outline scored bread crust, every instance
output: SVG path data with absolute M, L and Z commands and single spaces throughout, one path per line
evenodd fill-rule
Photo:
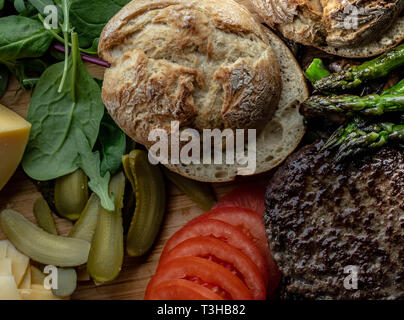
M 349 3 L 369 11 L 369 17 L 359 18 L 360 24 L 358 29 L 347 30 L 342 26 L 346 14 L 343 10 L 347 4 L 340 0 L 325 1 L 295 0 L 235 0 L 249 9 L 263 23 L 278 31 L 286 38 L 304 45 L 313 46 L 331 54 L 349 58 L 365 58 L 381 54 L 404 40 L 404 18 L 402 14 L 404 7 L 404 0 L 392 0 L 388 1 L 376 0 L 367 1 L 359 0 L 351 0 Z
M 214 112 L 221 114 L 222 110 L 210 110 L 197 121 L 189 121 L 193 116 L 186 111 L 190 101 L 178 100 L 184 102 L 179 110 L 173 110 L 177 105 L 167 105 L 165 111 L 170 112 L 162 115 L 155 111 L 155 105 L 149 103 L 142 113 L 156 112 L 152 117 L 144 118 L 148 121 L 138 121 L 139 115 L 135 115 L 134 108 L 138 102 L 133 96 L 142 73 L 137 71 L 147 63 L 148 56 L 145 52 L 150 42 L 142 42 L 135 44 L 144 48 L 127 47 L 135 45 L 131 34 L 136 29 L 136 35 L 150 27 L 148 22 L 149 16 L 170 6 L 182 5 L 186 8 L 197 8 L 211 18 L 216 28 L 225 31 L 226 40 L 224 49 L 230 51 L 233 42 L 240 41 L 240 37 L 247 38 L 248 46 L 241 47 L 244 51 L 236 52 L 242 57 L 260 54 L 259 58 L 265 62 L 256 65 L 255 72 L 259 72 L 260 82 L 253 87 L 269 91 L 272 97 L 268 102 L 271 106 L 267 115 L 263 115 L 259 100 L 246 107 L 246 119 L 254 118 L 256 112 L 263 123 L 257 138 L 257 167 L 256 174 L 267 171 L 280 164 L 298 145 L 305 132 L 303 118 L 299 113 L 299 104 L 308 98 L 308 89 L 302 70 L 285 44 L 271 32 L 257 22 L 248 10 L 231 0 L 206 0 L 200 1 L 174 0 L 170 1 L 152 0 L 140 0 L 130 2 L 106 25 L 100 37 L 99 56 L 112 65 L 105 73 L 103 89 L 103 99 L 108 111 L 123 131 L 135 140 L 149 147 L 148 134 L 151 128 L 146 123 L 152 123 L 154 128 L 169 130 L 170 117 L 174 111 L 181 116 L 176 118 L 183 127 L 212 128 L 220 128 L 220 124 L 206 122 Z M 191 179 L 210 182 L 221 182 L 234 180 L 237 175 L 238 165 L 194 165 L 171 165 L 165 165 L 173 171 Z M 241 96 L 234 92 L 241 79 L 241 89 L 249 89 L 248 84 L 249 80 L 243 76 L 249 71 L 235 68 L 233 80 L 223 84 L 223 90 L 226 91 L 226 86 L 235 87 L 229 96 Z M 157 79 L 167 85 L 166 79 L 172 77 L 173 72 L 169 70 Z M 236 128 L 252 128 L 250 123 L 238 122 Z M 157 64 L 152 67 L 158 71 L 166 66 Z M 236 120 L 244 117 L 238 112 L 234 112 Z M 175 69 L 175 73 L 182 73 L 182 67 Z M 196 74 L 187 69 L 186 74 Z M 226 101 L 226 93 L 222 98 Z M 123 84 L 129 87 L 119 87 Z M 237 59 L 235 65 L 241 60 Z M 189 86 L 184 88 L 190 90 Z M 176 17 L 181 21 L 181 17 Z
M 263 28 L 269 39 L 270 44 L 274 50 L 279 62 L 283 87 L 281 94 L 279 105 L 273 117 L 265 126 L 261 133 L 258 134 L 256 148 L 256 159 L 257 167 L 254 174 L 258 174 L 266 172 L 280 165 L 296 148 L 299 144 L 305 133 L 304 119 L 299 110 L 299 105 L 309 97 L 309 92 L 304 74 L 300 66 L 292 53 L 282 40 L 267 28 Z M 170 169 L 188 178 L 205 182 L 224 182 L 233 181 L 238 175 L 238 165 L 229 165 L 231 164 L 218 165 L 212 164 L 208 165 L 202 164 L 198 165 L 194 164 L 188 165 L 181 164 L 177 165 L 165 165 Z
M 155 143 L 149 140 L 149 134 L 155 129 L 166 131 L 170 135 L 171 121 L 179 121 L 180 131 L 189 128 L 198 130 L 209 129 L 243 129 L 252 128 L 261 129 L 274 112 L 278 104 L 282 85 L 278 61 L 259 23 L 254 20 L 247 9 L 230 0 L 169 0 L 137 0 L 129 3 L 108 22 L 101 35 L 99 46 L 99 56 L 112 65 L 105 72 L 102 94 L 103 100 L 111 116 L 127 135 L 148 148 Z

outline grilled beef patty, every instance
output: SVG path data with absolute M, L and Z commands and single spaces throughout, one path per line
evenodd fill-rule
M 320 151 L 323 141 L 304 148 L 293 156 L 278 170 L 268 186 L 266 194 L 266 210 L 264 218 L 271 251 L 283 275 L 281 294 L 282 298 L 293 299 L 404 299 L 404 156 L 394 149 L 383 149 L 376 153 L 354 161 L 349 161 L 342 164 L 334 164 L 332 155 L 327 151 Z M 345 289 L 344 280 L 353 273 L 343 274 L 346 266 L 358 267 L 358 289 Z M 347 278 L 346 283 L 355 284 Z

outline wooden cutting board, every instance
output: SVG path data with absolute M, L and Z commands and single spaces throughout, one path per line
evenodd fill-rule
M 168 188 L 168 201 L 166 215 L 161 232 L 151 252 L 141 259 L 125 257 L 121 273 L 115 281 L 101 286 L 95 286 L 93 282 L 87 278 L 85 267 L 79 269 L 79 276 L 80 280 L 76 291 L 71 299 L 143 299 L 145 290 L 148 282 L 155 272 L 163 247 L 169 237 L 189 221 L 203 212 L 184 194 L 171 184 Z M 34 185 L 20 168 L 0 193 L 0 210 L 10 208 L 20 212 L 34 223 L 35 221 L 32 211 L 35 200 L 41 196 Z M 24 117 L 26 116 L 31 94 L 19 88 L 19 84 L 15 79 L 11 79 L 8 90 L 0 102 Z M 265 185 L 269 178 L 268 174 L 241 179 L 231 183 L 213 184 L 218 199 L 239 184 L 247 182 L 252 182 Z M 60 234 L 66 235 L 72 227 L 71 222 L 59 218 L 55 215 L 56 224 Z M 102 78 L 104 69 L 93 65 L 86 65 L 93 77 Z M 0 227 L 0 240 L 5 239 Z

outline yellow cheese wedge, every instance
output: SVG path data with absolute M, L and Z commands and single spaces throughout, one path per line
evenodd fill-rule
M 3 240 L 1 241 L 0 242 L 0 259 L 6 258 L 7 253 L 8 241 L 4 240 Z
M 17 287 L 20 289 L 30 289 L 31 287 L 31 270 L 29 266 L 28 267 L 24 276 L 19 286 Z
M 43 286 L 45 278 L 45 274 L 42 273 L 39 269 L 34 266 L 31 265 L 30 269 L 31 273 L 31 284 L 34 285 L 39 285 Z
M 21 300 L 21 297 L 19 293 L 13 276 L 0 276 L 0 300 Z
M 29 258 L 16 249 L 8 240 L 4 240 L 8 244 L 7 251 L 7 258 L 10 258 L 12 261 L 12 272 L 14 276 L 17 286 L 20 284 L 29 266 Z
M 14 112 L 0 104 L 0 182 L 0 190 L 2 189 L 14 173 L 22 158 L 29 136 L 31 124 Z
M 18 291 L 23 300 L 62 300 L 62 299 L 54 295 L 53 294 L 51 290 L 49 290 L 36 288 L 34 289 L 19 289 Z
M 0 276 L 12 276 L 12 260 L 9 258 L 4 258 L 0 259 Z

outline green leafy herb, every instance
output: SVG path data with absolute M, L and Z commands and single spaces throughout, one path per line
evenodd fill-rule
M 35 180 L 44 181 L 54 179 L 72 172 L 81 167 L 90 179 L 89 186 L 99 197 L 104 208 L 108 210 L 114 210 L 113 200 L 108 194 L 109 173 L 102 177 L 100 173 L 100 158 L 98 152 L 92 152 L 95 143 L 99 132 L 100 123 L 104 113 L 104 106 L 102 102 L 100 88 L 84 67 L 79 55 L 77 34 L 72 34 L 73 49 L 68 61 L 66 81 L 61 93 L 58 93 L 58 86 L 63 74 L 64 62 L 57 63 L 48 68 L 41 77 L 33 94 L 29 108 L 27 118 L 32 124 L 30 139 L 23 160 L 23 167 L 26 173 Z
M 122 164 L 122 157 L 125 153 L 126 149 L 126 135 L 122 131 L 115 123 L 106 111 L 101 122 L 99 135 L 97 144 L 98 144 L 102 156 L 101 165 L 101 175 L 105 175 L 108 171 L 112 175 L 118 171 Z
M 65 54 L 64 69 L 58 92 L 61 93 L 66 79 L 67 74 L 67 70 L 69 53 L 69 33 L 70 29 L 69 20 L 69 13 L 71 2 L 70 0 L 62 0 L 62 7 L 63 15 L 64 19 L 62 27 L 63 36 L 65 48 Z
M 71 0 L 70 17 L 72 26 L 76 29 L 74 30 L 79 33 L 80 45 L 81 48 L 90 47 L 93 43 L 94 39 L 99 38 L 101 32 L 105 25 L 121 8 L 127 4 L 130 0 Z
M 24 0 L 15 0 L 14 2 L 14 6 L 17 12 L 21 13 L 22 12 L 26 10 L 28 8 L 26 8 Z
M 39 13 L 43 15 L 45 14 L 44 11 L 45 7 L 49 5 L 54 5 L 54 2 L 51 0 L 28 0 L 28 1 L 32 6 L 36 8 Z
M 0 99 L 2 98 L 7 89 L 9 77 L 9 72 L 7 68 L 3 65 L 0 65 Z
M 50 33 L 43 26 L 39 21 L 20 16 L 9 16 L 0 18 L 0 62 L 7 65 L 19 59 L 26 58 L 34 58 L 42 56 L 48 49 L 53 39 Z

